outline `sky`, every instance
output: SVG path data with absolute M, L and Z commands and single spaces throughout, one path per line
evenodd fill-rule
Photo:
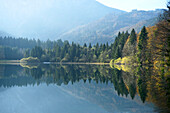
M 166 7 L 167 1 L 169 0 L 95 0 L 105 5 L 110 7 L 115 8 L 126 11 L 130 12 L 131 11 L 134 9 L 143 10 L 148 10 L 163 9 L 161 8 L 165 9 Z

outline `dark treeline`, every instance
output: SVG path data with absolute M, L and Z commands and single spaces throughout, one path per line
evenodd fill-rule
M 16 48 L 15 46 L 15 48 L 4 46 L 0 46 L 0 60 L 15 60 L 20 59 L 24 57 L 24 50 Z
M 117 38 L 116 36 L 115 41 L 112 45 L 112 54 L 113 52 L 112 57 L 114 59 L 118 59 L 116 58 L 122 57 L 122 51 L 125 44 L 130 34 L 126 31 L 126 33 L 122 32 L 121 34 L 119 31 Z
M 51 49 L 55 46 L 53 45 L 59 44 L 57 45 L 62 46 L 63 42 L 61 40 L 53 41 L 48 40 L 46 41 L 40 41 L 39 39 L 37 40 L 33 39 L 21 38 L 5 37 L 0 37 L 0 60 L 19 60 L 23 58 L 26 53 L 26 52 L 30 50 L 36 46 L 38 46 L 44 49 Z
M 124 33 L 125 32 L 120 33 L 120 31 L 118 37 L 116 37 L 116 43 L 109 45 L 108 43 L 104 44 L 100 44 L 98 43 L 95 45 L 88 44 L 88 46 L 86 43 L 82 46 L 73 42 L 71 44 L 67 41 L 61 42 L 63 43 L 62 45 L 64 46 L 57 45 L 59 44 L 54 45 L 54 48 L 50 49 L 42 49 L 42 48 L 37 46 L 30 50 L 26 51 L 25 57 L 30 57 L 28 56 L 37 57 L 42 61 L 49 61 L 56 62 L 54 61 L 61 62 L 59 61 L 66 62 L 110 62 L 111 59 L 115 57 L 115 58 L 119 57 L 116 52 L 119 51 L 123 50 L 123 46 L 127 39 L 129 35 L 128 32 Z M 115 51 L 115 55 L 114 53 Z
M 39 46 L 43 48 L 50 49 L 48 48 L 53 48 L 55 44 L 57 44 L 61 46 L 63 45 L 61 44 L 63 44 L 61 40 L 53 41 L 49 40 L 49 39 L 46 41 L 41 41 L 38 39 L 39 40 L 25 38 L 21 38 L 7 37 L 0 37 L 0 45 L 3 46 L 13 47 L 20 48 L 31 49 L 36 46 Z
M 0 52 L 1 56 L 0 59 L 7 59 L 7 60 L 11 59 L 15 60 L 16 59 L 20 59 L 24 57 L 36 57 L 40 59 L 40 61 L 46 61 L 57 62 L 61 61 L 66 62 L 110 62 L 111 59 L 120 57 L 119 53 L 123 48 L 123 46 L 127 39 L 129 35 L 129 33 L 128 32 L 124 33 L 125 32 L 120 33 L 120 31 L 118 35 L 116 38 L 115 43 L 109 45 L 108 43 L 104 44 L 101 44 L 97 43 L 96 45 L 86 44 L 86 43 L 82 46 L 73 42 L 71 44 L 67 41 L 58 40 L 56 41 L 52 41 L 48 40 L 44 42 L 37 40 L 33 39 L 29 40 L 25 38 L 18 38 L 18 39 L 10 37 L 3 37 L 5 38 L 0 37 Z

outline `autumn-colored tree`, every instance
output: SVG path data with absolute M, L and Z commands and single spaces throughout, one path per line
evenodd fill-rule
M 150 34 L 149 38 L 150 37 L 148 41 L 148 48 L 147 48 L 149 51 L 149 61 L 152 63 L 158 62 L 160 63 L 161 61 L 161 66 L 166 65 L 170 66 L 170 56 L 169 58 L 170 54 L 170 6 L 169 8 L 170 1 L 168 4 L 168 10 L 165 10 L 163 14 L 160 17 L 160 22 L 157 23 L 155 27 L 149 28 L 152 30 L 150 31 L 149 32 L 149 36 Z

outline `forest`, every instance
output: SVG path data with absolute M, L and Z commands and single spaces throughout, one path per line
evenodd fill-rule
M 170 22 L 169 18 L 170 14 L 170 10 L 168 6 L 168 10 L 164 10 L 164 12 L 159 18 L 159 22 L 155 26 L 147 27 L 144 26 L 138 34 L 133 28 L 129 34 L 128 31 L 124 32 L 119 32 L 115 39 L 114 43 L 108 44 L 101 44 L 97 43 L 93 45 L 84 43 L 84 45 L 80 45 L 74 42 L 70 43 L 68 41 L 64 41 L 60 40 L 54 41 L 46 40 L 48 41 L 43 41 L 32 39 L 22 38 L 4 37 L 0 37 L 0 60 L 19 60 L 23 58 L 34 57 L 38 58 L 42 62 L 99 62 L 110 63 L 108 62 L 115 63 L 123 64 L 150 65 L 156 65 L 169 66 L 170 61 L 169 57 L 170 39 L 169 34 L 170 26 Z
M 0 50 L 1 48 L 1 60 L 6 59 L 13 60 L 20 59 L 24 57 L 36 57 L 41 60 L 39 61 L 46 62 L 61 62 L 59 61 L 68 62 L 110 62 L 110 60 L 117 54 L 114 54 L 114 48 L 117 49 L 115 44 L 111 44 L 109 45 L 108 43 L 104 44 L 101 44 L 97 43 L 96 45 L 86 44 L 86 43 L 82 46 L 73 42 L 71 44 L 67 41 L 62 42 L 64 41 L 61 40 L 53 41 L 48 40 L 44 42 L 39 40 L 34 40 L 36 39 L 30 40 L 22 38 L 16 39 L 17 38 L 7 37 L 0 37 L 1 43 Z M 118 38 L 121 38 L 118 40 L 122 41 L 121 46 L 122 49 L 123 47 L 123 46 L 129 35 L 129 33 L 128 32 L 124 33 L 124 32 L 121 33 L 119 32 Z M 16 56 L 13 56 L 14 52 Z
M 90 66 L 83 66 L 79 67 L 74 65 L 75 66 L 52 66 L 54 65 L 34 66 L 30 67 L 24 66 L 24 70 L 20 67 L 12 71 L 7 71 L 11 68 L 1 66 L 0 86 L 9 87 L 16 85 L 21 86 L 29 84 L 39 84 L 45 81 L 47 84 L 54 83 L 58 85 L 78 82 L 81 80 L 91 82 L 92 80 L 97 83 L 99 82 L 108 84 L 109 82 L 113 84 L 118 95 L 125 96 L 127 97 L 129 94 L 132 99 L 136 98 L 135 97 L 138 93 L 142 102 L 152 102 L 161 108 L 170 111 L 168 106 L 170 106 L 170 67 L 169 69 L 170 63 L 170 7 L 168 7 L 168 10 L 164 10 L 164 12 L 159 18 L 159 22 L 154 26 L 146 27 L 144 26 L 138 34 L 133 28 L 130 33 L 126 32 L 119 32 L 115 39 L 114 43 L 108 44 L 110 43 L 101 44 L 97 43 L 93 45 L 84 43 L 84 45 L 77 44 L 77 43 L 59 40 L 55 41 L 49 41 L 51 40 L 44 41 L 32 39 L 22 38 L 4 37 L 0 37 L 0 60 L 19 60 L 23 58 L 30 58 L 32 57 L 37 59 L 41 62 L 85 62 L 83 63 L 91 62 L 95 62 L 110 63 L 110 67 L 99 66 L 94 68 Z M 18 76 L 17 70 L 23 73 L 20 73 L 27 76 Z M 6 80 L 11 80 L 11 82 L 6 82 Z M 109 68 L 113 66 L 117 68 Z M 33 77 L 34 79 L 30 78 Z M 16 80 L 21 79 L 23 80 Z

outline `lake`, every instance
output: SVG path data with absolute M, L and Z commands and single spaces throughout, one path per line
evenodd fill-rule
M 168 99 L 162 95 L 165 93 L 158 93 L 156 88 L 157 81 L 155 81 L 155 75 L 152 75 L 148 68 L 135 68 L 133 71 L 127 72 L 113 68 L 108 65 L 70 65 L 49 64 L 29 66 L 25 66 L 5 64 L 1 64 L 0 67 L 0 107 L 0 113 L 144 113 L 161 112 L 168 109 L 166 100 Z M 165 89 L 158 88 L 160 91 Z

